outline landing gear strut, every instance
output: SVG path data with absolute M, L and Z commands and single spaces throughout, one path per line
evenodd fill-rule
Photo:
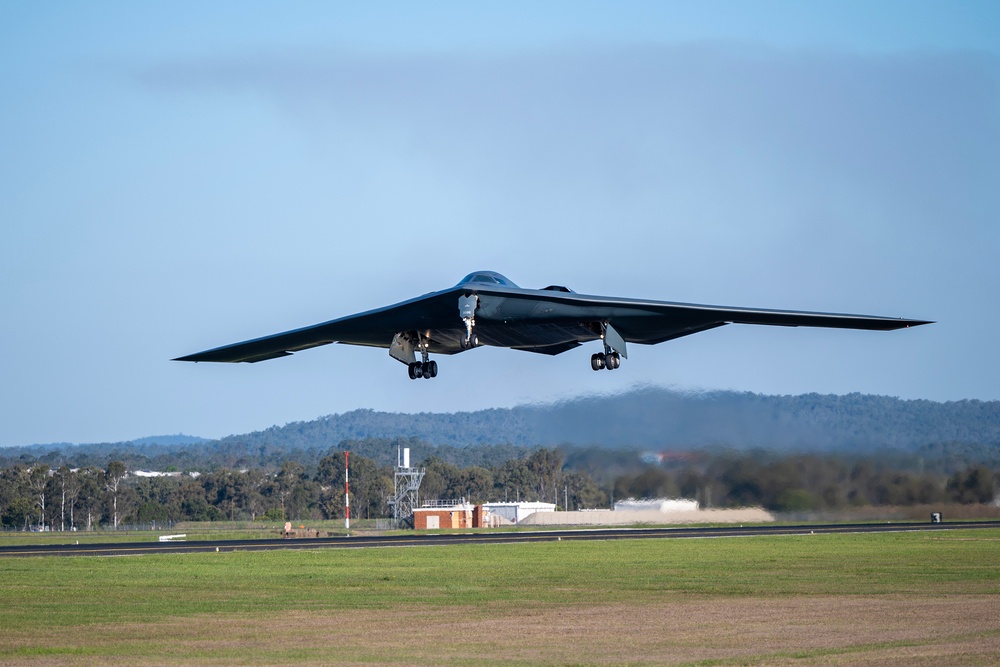
M 466 334 L 459 341 L 462 350 L 478 347 L 479 343 L 478 338 L 474 332 L 475 320 L 475 311 L 478 304 L 478 296 L 474 294 L 459 297 L 459 314 L 466 328 Z
M 421 356 L 421 361 L 415 361 L 408 364 L 408 374 L 411 379 L 423 378 L 428 379 L 436 377 L 438 368 L 436 361 L 429 360 L 429 341 L 425 339 L 423 335 L 418 332 L 418 342 L 417 349 Z
M 424 333 L 417 331 L 412 332 L 396 334 L 390 348 L 390 356 L 407 365 L 408 375 L 410 379 L 424 378 L 428 379 L 436 377 L 438 372 L 437 362 L 429 359 L 429 339 Z M 420 361 L 415 360 L 416 353 L 420 353 Z
M 622 357 L 627 357 L 625 339 L 607 322 L 601 322 L 600 327 L 601 339 L 604 349 L 603 353 L 593 354 L 591 358 L 591 368 L 596 371 L 604 369 L 614 370 L 620 367 Z

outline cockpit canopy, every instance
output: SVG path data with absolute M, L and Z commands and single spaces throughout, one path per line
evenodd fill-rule
M 498 285 L 517 288 L 517 285 L 504 276 L 496 272 L 490 271 L 478 271 L 470 274 L 461 280 L 459 284 L 474 283 L 479 283 L 487 285 Z

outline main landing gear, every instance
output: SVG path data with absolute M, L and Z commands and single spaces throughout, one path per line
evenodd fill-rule
M 614 370 L 620 367 L 622 357 L 627 358 L 626 345 L 624 338 L 607 322 L 601 322 L 600 327 L 600 335 L 604 350 L 603 353 L 593 354 L 591 358 L 591 368 L 596 371 L 604 369 Z
M 430 360 L 426 360 L 421 362 L 412 362 L 408 364 L 408 374 L 410 379 L 424 378 L 429 379 L 437 376 L 438 369 L 436 361 Z
M 429 353 L 431 330 L 410 330 L 396 333 L 390 345 L 389 356 L 407 365 L 408 378 L 413 379 L 424 378 L 428 379 L 436 377 L 438 373 L 437 362 L 429 359 Z M 458 343 L 462 350 L 478 347 L 480 342 L 475 330 L 475 313 L 478 303 L 478 296 L 474 294 L 460 296 L 458 300 L 459 314 L 465 329 L 464 335 L 459 335 Z M 454 343 L 454 338 L 436 341 L 446 350 L 453 352 L 453 347 L 450 351 L 447 346 Z
M 418 343 L 417 350 L 421 356 L 421 361 L 415 361 L 408 364 L 408 374 L 411 379 L 423 378 L 428 379 L 436 377 L 438 370 L 437 362 L 429 359 L 428 342 L 422 335 L 418 333 Z
M 416 331 L 396 333 L 389 349 L 390 356 L 406 365 L 410 379 L 424 378 L 428 379 L 436 377 L 438 373 L 438 363 L 429 359 L 429 351 L 430 341 L 424 333 Z M 414 360 L 418 352 L 420 356 L 420 361 Z
M 611 351 L 611 352 L 593 354 L 591 358 L 591 368 L 596 371 L 604 369 L 610 370 L 614 370 L 620 367 L 621 362 L 621 358 L 618 352 Z

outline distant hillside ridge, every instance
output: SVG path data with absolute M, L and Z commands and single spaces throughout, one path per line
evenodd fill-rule
M 148 436 L 130 441 L 131 444 L 140 445 L 184 445 L 204 443 L 210 441 L 209 439 L 181 434 L 169 435 Z
M 1000 446 L 1000 401 L 963 400 L 945 403 L 860 394 L 775 396 L 733 391 L 683 392 L 659 388 L 644 388 L 617 395 L 582 397 L 550 404 L 471 412 L 407 414 L 357 410 L 221 439 L 222 443 L 232 442 L 303 449 L 350 440 L 369 438 L 415 438 L 439 446 L 466 447 L 493 444 L 510 444 L 523 447 L 571 445 L 637 449 L 688 449 L 714 446 L 809 451 L 853 451 L 871 449 L 909 449 L 937 443 L 961 442 Z
M 223 444 L 239 442 L 262 446 L 278 446 L 290 449 L 308 449 L 322 443 L 334 444 L 350 440 L 411 438 L 437 445 L 464 447 L 497 444 L 513 444 L 521 446 L 537 446 L 539 429 L 530 422 L 529 417 L 522 408 L 507 409 L 489 409 L 472 412 L 442 413 L 418 413 L 414 414 L 379 412 L 369 409 L 359 409 L 340 414 L 327 415 L 310 421 L 290 423 L 247 434 L 227 436 L 218 441 Z
M 331 449 L 349 447 L 386 465 L 394 463 L 396 444 L 409 442 L 423 450 L 418 456 L 434 455 L 465 465 L 502 461 L 538 447 L 594 447 L 614 450 L 653 451 L 722 448 L 736 450 L 759 449 L 777 452 L 820 452 L 854 454 L 895 451 L 929 457 L 953 457 L 966 461 L 1000 461 L 1000 401 L 967 400 L 940 402 L 858 394 L 775 396 L 733 391 L 683 392 L 662 388 L 646 387 L 615 395 L 580 397 L 555 403 L 452 413 L 392 413 L 361 409 L 216 440 L 205 440 L 191 436 L 154 436 L 128 442 L 75 445 L 65 443 L 0 448 L 0 462 L 10 466 L 21 460 L 40 460 L 56 467 L 65 463 L 102 466 L 117 458 L 134 467 L 193 469 L 221 466 L 235 468 L 272 465 L 279 460 L 294 460 L 310 466 Z
M 866 449 L 909 449 L 936 443 L 957 442 L 1000 445 L 1000 401 L 967 400 L 939 402 L 860 394 L 776 396 L 734 391 L 681 392 L 658 388 L 643 388 L 622 395 L 582 398 L 547 406 L 515 409 L 529 413 L 525 420 L 535 428 L 536 439 L 542 444 L 565 442 L 606 447 L 695 448 L 710 446 L 812 451 L 852 451 Z

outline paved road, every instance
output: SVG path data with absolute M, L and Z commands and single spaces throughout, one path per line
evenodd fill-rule
M 125 543 L 0 546 L 0 556 L 112 556 L 175 553 L 257 551 L 280 549 L 364 548 L 416 546 L 434 546 L 476 543 L 517 543 L 565 540 L 581 540 L 695 538 L 726 538 L 768 535 L 785 535 L 926 531 L 966 529 L 1000 528 L 1000 521 L 984 522 L 825 524 L 783 526 L 771 525 L 744 527 L 682 528 L 625 528 L 511 532 L 423 533 L 388 536 L 362 536 L 318 538 L 172 542 L 135 542 Z

